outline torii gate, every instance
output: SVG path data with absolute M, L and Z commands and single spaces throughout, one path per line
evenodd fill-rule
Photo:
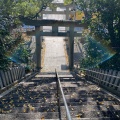
M 35 26 L 35 30 L 33 31 L 28 31 L 27 34 L 30 35 L 34 36 L 35 34 L 36 40 L 36 49 L 37 61 L 36 65 L 37 63 L 37 69 L 41 69 L 41 40 L 42 42 L 41 37 L 44 36 L 61 36 L 68 37 L 69 39 L 69 68 L 72 69 L 74 64 L 73 58 L 74 56 L 73 57 L 74 51 L 74 37 L 80 37 L 81 35 L 81 33 L 78 33 L 74 32 L 74 27 L 85 27 L 85 28 L 87 27 L 86 24 L 81 23 L 80 25 L 80 22 L 82 21 L 67 21 L 51 20 L 33 20 L 26 18 L 21 18 L 21 21 L 27 25 Z M 43 32 L 43 30 L 40 30 L 41 25 L 42 26 L 51 26 L 55 29 L 52 29 L 52 32 Z M 69 27 L 69 31 L 65 32 L 58 32 L 58 27 L 60 26 Z
M 41 46 L 42 36 L 59 36 L 68 37 L 69 41 L 69 67 L 71 71 L 74 65 L 74 55 L 73 57 L 74 51 L 74 37 L 80 37 L 81 35 L 81 33 L 74 32 L 74 27 L 82 27 L 87 28 L 87 25 L 82 23 L 80 22 L 82 21 L 75 21 L 75 20 L 73 21 L 69 20 L 69 14 L 74 14 L 73 11 L 68 10 L 70 9 L 68 8 L 73 7 L 73 5 L 64 6 L 64 4 L 58 3 L 52 3 L 58 6 L 59 7 L 64 7 L 62 6 L 66 7 L 66 10 L 64 11 L 56 11 L 55 9 L 52 11 L 42 11 L 41 14 L 41 20 L 32 20 L 28 18 L 20 17 L 20 20 L 26 25 L 35 26 L 35 30 L 33 31 L 27 31 L 27 34 L 30 35 L 35 36 L 36 38 L 36 51 L 37 61 L 36 65 L 37 69 L 41 69 Z M 65 14 L 66 16 L 66 20 L 43 20 L 43 14 Z M 43 32 L 43 31 L 42 27 L 45 26 L 52 26 L 52 31 L 48 32 Z M 69 27 L 69 30 L 64 32 L 58 32 L 58 27 Z

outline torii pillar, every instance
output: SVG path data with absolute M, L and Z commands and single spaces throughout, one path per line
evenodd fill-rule
M 74 66 L 74 27 L 70 27 L 69 30 L 69 66 L 70 70 L 72 70 Z
M 42 46 L 40 33 L 39 30 L 40 32 L 40 27 L 39 26 L 35 26 L 35 31 L 36 45 L 36 66 L 37 70 L 40 70 L 41 68 L 41 46 Z

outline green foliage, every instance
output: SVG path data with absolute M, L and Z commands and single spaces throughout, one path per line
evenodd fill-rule
M 13 54 L 13 56 L 12 57 L 18 61 L 22 62 L 20 63 L 24 63 L 28 64 L 29 60 L 29 59 L 31 56 L 31 52 L 30 48 L 25 45 L 27 44 L 20 44 L 17 48 Z
M 111 42 L 111 47 L 115 47 L 115 50 L 119 51 L 118 50 L 117 48 L 120 43 L 120 13 L 117 11 L 120 11 L 120 1 L 118 0 L 105 0 L 101 1 L 99 0 L 95 2 L 97 10 L 95 11 L 100 14 L 97 17 L 97 22 L 95 19 L 94 21 L 91 25 L 91 29 L 94 33 L 95 36 L 99 36 L 102 39 L 106 40 L 110 40 Z
M 98 66 L 99 63 L 102 63 L 100 62 L 108 58 L 110 55 L 105 48 L 102 47 L 99 42 L 96 42 L 92 37 L 88 36 L 84 39 L 86 39 L 84 46 L 85 51 L 85 55 L 82 59 L 81 57 L 80 64 L 80 66 L 83 68 L 87 68 L 95 66 L 95 67 Z
M 72 3 L 74 1 L 72 0 L 64 0 L 64 4 L 67 5 Z
M 120 63 L 119 65 L 120 59 L 120 53 L 116 53 L 114 56 L 100 64 L 99 63 L 99 68 L 104 69 L 111 69 L 115 70 L 120 71 Z
M 120 39 L 120 7 L 120 0 L 75 0 L 76 5 L 79 10 L 83 12 L 85 16 L 84 21 L 85 22 L 89 24 L 89 27 L 91 31 L 91 35 L 94 37 L 99 38 L 99 40 L 106 40 L 112 42 L 110 43 L 111 47 L 115 48 L 116 51 L 119 51 Z M 74 0 L 67 1 L 69 0 L 64 0 L 66 4 L 68 4 L 72 2 Z
M 9 65 L 9 63 L 8 59 L 5 54 L 5 48 L 3 44 L 2 44 L 0 40 L 0 69 L 6 69 Z
M 19 17 L 20 15 L 26 17 L 36 17 L 36 15 L 38 15 L 44 7 L 48 6 L 52 1 L 53 0 L 1 0 L 0 5 L 0 9 L 1 7 L 4 16 L 11 17 L 13 20 L 13 24 L 20 24 Z
M 96 39 L 98 41 L 99 41 L 104 44 L 109 46 L 116 51 L 117 55 L 115 56 L 119 56 L 120 50 L 120 11 L 120 0 L 74 0 L 78 9 L 83 12 L 85 17 L 83 21 L 81 22 L 87 23 L 89 26 L 89 31 L 90 29 L 89 35 Z M 96 60 L 96 58 L 94 58 L 96 55 L 93 57 L 89 56 L 86 56 L 86 59 L 83 60 L 81 65 L 85 64 L 84 68 L 85 66 L 86 68 L 88 64 L 89 65 L 93 63 L 99 62 L 99 59 Z M 114 64 L 116 59 L 116 61 L 118 61 L 118 57 L 114 57 L 114 59 L 112 58 L 107 62 L 106 60 L 105 64 L 100 65 L 103 67 L 104 67 L 104 65 L 112 66 L 116 67 L 112 64 Z M 91 54 L 91 52 L 92 48 L 90 46 L 89 51 L 86 50 L 87 53 Z M 65 0 L 65 3 L 67 3 L 67 0 Z M 68 4 L 72 2 L 72 0 L 70 0 L 70 2 Z M 117 69 L 117 64 L 116 66 Z M 112 68 L 114 67 L 109 67 Z M 97 57 L 99 58 L 99 56 Z M 88 46 L 89 48 L 89 45 Z
M 18 44 L 23 40 L 20 33 L 16 33 L 16 35 L 15 37 L 11 36 L 10 31 L 14 26 L 19 26 L 17 25 L 23 24 L 19 21 L 19 17 L 21 14 L 21 16 L 34 18 L 38 16 L 41 11 L 45 7 L 49 4 L 50 4 L 52 0 L 0 0 L 0 69 L 5 69 L 9 66 L 9 62 L 7 58 L 7 55 L 12 53 L 11 52 L 18 46 Z M 23 61 L 27 61 L 27 57 L 26 56 L 28 55 L 27 51 L 24 50 L 22 56 L 21 55 L 22 59 L 21 57 L 22 61 L 24 57 L 25 60 Z
M 9 62 L 6 55 L 6 49 L 9 47 L 5 44 L 7 44 L 6 38 L 8 38 L 9 34 L 9 32 L 7 28 L 7 27 L 9 24 L 9 19 L 6 17 L 2 15 L 2 9 L 0 12 L 0 69 L 6 69 L 8 67 L 9 63 Z

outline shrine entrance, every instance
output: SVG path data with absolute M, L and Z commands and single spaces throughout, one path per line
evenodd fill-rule
M 41 18 L 37 19 L 38 20 L 34 19 L 31 19 L 23 17 L 20 17 L 20 20 L 26 25 L 35 26 L 35 30 L 33 31 L 27 31 L 27 34 L 33 36 L 37 37 L 36 38 L 36 52 L 37 60 L 36 64 L 37 69 L 41 69 L 41 45 L 42 37 L 45 36 L 52 36 L 63 37 L 67 37 L 69 41 L 69 69 L 72 70 L 74 65 L 74 37 L 80 37 L 81 35 L 81 33 L 75 32 L 74 29 L 76 27 L 87 27 L 86 24 L 82 23 L 80 22 L 82 21 L 70 20 L 69 19 L 69 15 L 71 12 L 69 9 L 70 6 L 71 8 L 71 5 L 67 6 L 65 6 L 62 4 L 57 3 L 57 6 L 62 6 L 66 7 L 66 10 L 64 11 L 55 11 L 57 10 L 51 11 L 43 11 L 41 14 Z M 66 16 L 66 20 L 55 20 L 47 19 L 43 19 L 43 14 L 53 14 L 51 13 L 56 14 L 65 14 Z M 52 30 L 50 31 L 44 31 L 43 26 L 51 26 L 52 28 Z M 61 27 L 63 27 L 68 28 L 64 30 L 66 31 L 59 31 L 58 28 Z

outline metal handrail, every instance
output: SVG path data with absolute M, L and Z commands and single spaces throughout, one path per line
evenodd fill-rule
M 55 68 L 55 70 L 56 75 L 58 82 L 57 80 L 58 84 L 59 90 L 61 93 L 63 100 L 66 112 L 66 114 L 67 120 L 72 120 L 70 113 L 70 111 L 67 104 L 65 96 L 63 91 L 62 86 L 60 82 L 60 79 L 56 70 Z M 59 98 L 60 100 L 60 97 Z

